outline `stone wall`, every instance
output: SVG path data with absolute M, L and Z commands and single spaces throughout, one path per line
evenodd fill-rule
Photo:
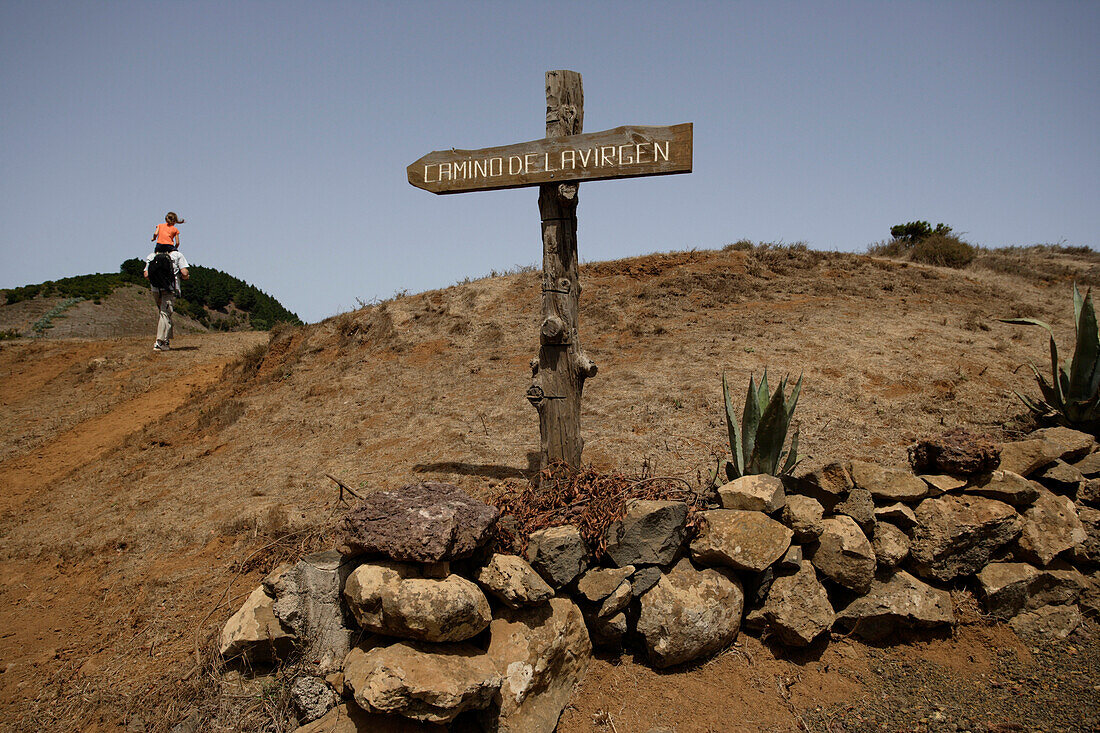
M 1007 621 L 1021 636 L 1066 636 L 1100 605 L 1100 452 L 1092 436 L 1063 428 L 1050 428 L 1001 446 L 959 432 L 919 444 L 910 453 L 916 473 L 861 462 L 835 463 L 795 477 L 747 476 L 718 488 L 717 501 L 693 515 L 687 504 L 671 501 L 628 500 L 624 515 L 608 529 L 605 556 L 597 563 L 575 526 L 556 526 L 530 534 L 526 557 L 494 553 L 489 545 L 498 512 L 446 484 L 422 484 L 374 494 L 345 519 L 342 546 L 275 570 L 224 627 L 221 652 L 231 664 L 262 665 L 298 653 L 316 672 L 296 680 L 294 696 L 304 731 L 433 730 L 439 725 L 461 730 L 551 731 L 586 669 L 592 645 L 614 649 L 627 644 L 643 650 L 653 666 L 665 668 L 706 658 L 731 644 L 743 628 L 787 647 L 827 643 L 833 630 L 880 642 L 929 629 L 948 634 L 956 621 L 950 589 L 970 588 L 991 616 Z

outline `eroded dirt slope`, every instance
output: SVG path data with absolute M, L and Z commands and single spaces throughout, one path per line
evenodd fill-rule
M 179 350 L 154 355 L 146 339 L 5 342 L 0 349 L 0 671 L 0 726 L 18 730 L 136 730 L 165 728 L 181 719 L 178 691 L 193 683 L 193 648 L 222 624 L 271 563 L 249 557 L 289 527 L 322 523 L 339 509 L 327 471 L 369 490 L 426 478 L 450 480 L 484 497 L 502 480 L 526 475 L 539 439 L 535 413 L 523 398 L 537 341 L 539 275 L 529 272 L 401 298 L 274 336 L 268 349 L 256 348 L 267 336 L 249 333 L 189 335 L 178 340 Z M 720 399 L 723 370 L 741 393 L 751 373 L 805 375 L 797 416 L 808 464 L 854 457 L 903 464 L 906 446 L 918 436 L 961 425 L 1003 436 L 1022 409 L 1012 391 L 1034 390 L 1025 361 L 1048 359 L 1042 332 L 993 322 L 996 317 L 1031 315 L 1051 321 L 1063 342 L 1072 334 L 1069 282 L 979 270 L 951 271 L 836 253 L 760 251 L 675 253 L 583 266 L 581 339 L 601 370 L 585 389 L 583 421 L 586 460 L 601 468 L 681 476 L 693 482 L 712 468 L 726 438 Z M 650 703 L 666 695 L 694 706 L 737 705 L 745 717 L 769 704 L 781 711 L 765 725 L 781 731 L 812 707 L 859 700 L 867 680 L 825 681 L 832 657 L 783 669 L 808 681 L 793 698 L 772 687 L 717 700 L 721 690 L 745 681 L 751 670 L 733 654 L 697 671 L 698 685 L 627 664 L 600 662 L 565 720 L 568 730 L 581 730 L 633 684 Z M 706 730 L 709 718 L 682 719 L 677 730 Z M 639 715 L 618 731 L 648 729 Z

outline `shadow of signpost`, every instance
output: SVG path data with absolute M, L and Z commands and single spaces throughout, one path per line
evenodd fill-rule
M 477 476 L 500 480 L 512 478 L 517 479 L 527 479 L 534 475 L 538 472 L 540 456 L 539 452 L 534 451 L 527 454 L 528 465 L 525 469 L 509 466 L 448 461 L 416 464 L 413 468 L 414 473 L 445 473 L 472 476 Z

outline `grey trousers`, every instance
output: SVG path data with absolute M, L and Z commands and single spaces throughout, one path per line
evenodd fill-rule
M 173 328 L 172 317 L 174 310 L 175 293 L 170 290 L 160 290 L 153 287 L 152 291 L 159 315 L 157 334 L 157 342 L 168 343 L 173 334 Z

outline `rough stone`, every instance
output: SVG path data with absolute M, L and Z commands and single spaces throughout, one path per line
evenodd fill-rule
M 1039 495 L 1039 487 L 1031 481 L 1016 473 L 1005 470 L 997 470 L 977 477 L 966 489 L 966 493 L 972 494 L 1002 501 L 1016 507 L 1025 507 L 1031 505 Z
M 909 449 L 909 459 L 915 473 L 944 474 L 959 476 L 969 476 L 988 472 L 997 467 L 1000 459 L 1000 451 L 989 436 L 976 434 L 963 429 L 955 428 L 938 437 L 920 441 Z
M 626 608 L 632 598 L 632 588 L 629 580 L 624 580 L 616 590 L 603 601 L 596 615 L 597 620 L 605 620 L 616 615 Z
M 744 603 L 743 589 L 735 574 L 724 568 L 711 568 L 696 570 L 688 559 L 684 558 L 662 576 L 658 584 L 640 599 L 640 609 L 636 629 L 644 642 L 651 664 L 662 669 L 715 653 L 733 642 L 739 630 Z
M 796 574 L 776 578 L 772 584 L 762 611 L 765 628 L 783 644 L 798 647 L 807 646 L 833 625 L 835 615 L 825 588 L 820 582 L 812 566 L 806 563 Z
M 503 678 L 492 709 L 486 711 L 483 723 L 485 730 L 520 733 L 550 733 L 555 729 L 560 714 L 568 703 L 574 687 L 582 680 L 589 664 L 591 653 L 591 642 L 579 609 L 569 598 L 557 597 L 542 605 L 515 610 L 505 610 L 494 619 L 490 627 L 490 643 L 486 654 Z
M 1004 443 L 1000 445 L 1001 453 L 1000 469 L 1018 474 L 1025 477 L 1029 477 L 1036 471 L 1060 457 L 1056 448 L 1049 442 L 1040 438 Z
M 310 647 L 306 651 L 307 658 L 319 663 L 323 669 L 328 669 L 341 661 L 351 649 L 355 633 L 345 616 L 342 594 L 346 580 L 355 566 L 355 562 L 335 551 L 326 551 L 308 555 L 292 566 L 282 566 L 263 580 L 265 588 L 276 599 L 273 608 L 275 615 L 301 639 L 308 640 Z
M 1086 534 L 1086 539 L 1078 548 L 1080 558 L 1084 561 L 1100 565 L 1100 510 L 1085 506 L 1078 506 L 1077 510 L 1079 519 Z
M 640 597 L 654 586 L 659 581 L 662 574 L 661 569 L 655 566 L 647 566 L 638 569 L 631 578 L 632 590 L 634 597 Z
M 825 529 L 817 544 L 806 547 L 807 557 L 820 572 L 834 582 L 858 593 L 866 593 L 871 586 L 876 566 L 876 557 L 871 543 L 853 519 L 844 515 L 824 519 Z
M 780 516 L 781 522 L 792 530 L 796 539 L 801 542 L 813 542 L 819 537 L 824 528 L 822 522 L 824 510 L 820 502 L 812 497 L 800 495 L 790 495 L 787 499 Z
M 756 608 L 763 605 L 777 574 L 775 564 L 758 573 L 751 573 L 743 579 L 743 588 L 745 595 L 745 605 Z
M 777 569 L 786 572 L 797 572 L 803 567 L 803 556 L 802 547 L 798 545 L 791 545 L 781 559 L 777 562 Z
M 465 710 L 479 710 L 489 707 L 501 686 L 501 677 L 489 656 L 475 647 L 466 643 L 436 644 L 402 641 L 391 645 L 375 647 L 367 650 L 357 646 L 350 652 L 344 663 L 345 683 L 353 692 L 355 701 L 364 709 L 375 712 L 397 714 L 415 720 L 433 723 L 448 723 Z
M 855 486 L 868 490 L 876 500 L 887 503 L 898 502 L 916 502 L 928 496 L 930 492 L 928 484 L 911 474 L 895 469 L 887 469 L 876 464 L 853 460 L 848 467 Z
M 885 580 L 876 579 L 866 595 L 856 599 L 837 615 L 837 623 L 863 638 L 874 641 L 883 639 L 895 632 L 898 627 L 927 628 L 944 625 L 954 626 L 955 620 L 949 592 L 931 587 L 904 571 L 898 571 Z
M 692 558 L 705 565 L 723 565 L 742 570 L 761 571 L 781 558 L 790 545 L 794 532 L 761 512 L 718 509 L 698 513 L 698 534 L 690 546 Z
M 1062 460 L 1058 460 L 1039 471 L 1035 476 L 1036 480 L 1053 491 L 1075 497 L 1080 489 L 1086 482 L 1085 476 L 1077 469 Z
M 543 603 L 554 595 L 554 591 L 524 559 L 518 556 L 494 553 L 487 562 L 475 571 L 474 578 L 482 588 L 507 605 L 512 608 Z
M 1086 578 L 1087 583 L 1078 600 L 1078 607 L 1081 612 L 1092 619 L 1100 618 L 1100 574 L 1094 574 L 1090 577 Z
M 865 533 L 872 533 L 876 522 L 874 511 L 875 507 L 871 492 L 865 488 L 856 487 L 851 490 L 845 500 L 837 504 L 833 510 L 835 514 L 848 516 L 855 520 Z
M 742 628 L 749 631 L 759 632 L 764 630 L 767 625 L 763 608 L 759 607 L 746 611 L 742 621 Z
M 1025 608 L 1034 609 L 1049 605 L 1066 605 L 1076 603 L 1088 586 L 1088 581 L 1084 575 L 1071 567 L 1067 566 L 1062 568 L 1051 568 L 1041 569 L 1030 585 L 1029 590 L 1029 595 Z
M 908 557 L 910 549 L 910 541 L 907 535 L 899 528 L 886 522 L 881 522 L 876 525 L 872 543 L 879 568 L 885 570 L 891 570 L 899 566 Z
M 912 531 L 917 522 L 915 513 L 912 508 L 902 503 L 896 503 L 883 507 L 876 508 L 875 513 L 876 521 L 880 522 L 884 521 L 893 524 L 908 534 Z
M 1070 462 L 1076 461 L 1090 453 L 1095 448 L 1095 439 L 1088 433 L 1061 426 L 1038 429 L 1028 435 L 1028 439 L 1040 439 L 1046 441 L 1052 448 L 1051 452 L 1058 458 Z
M 916 510 L 917 523 L 914 528 L 911 545 L 912 566 L 920 575 L 944 581 L 977 572 L 988 563 L 997 551 L 1004 547 L 1020 534 L 1023 523 L 1011 506 L 997 500 L 967 495 L 946 495 L 923 501 Z
M 966 479 L 948 475 L 938 474 L 924 474 L 917 476 L 929 486 L 929 496 L 937 496 L 963 488 L 967 483 Z
M 408 639 L 433 642 L 455 642 L 469 639 L 484 630 L 491 620 L 490 606 L 485 596 L 476 584 L 457 575 L 450 575 L 443 579 L 422 577 L 421 569 L 415 565 L 385 561 L 360 565 L 352 572 L 345 585 L 345 595 L 350 609 L 362 628 L 371 632 Z
M 496 508 L 475 500 L 455 485 L 423 481 L 395 491 L 378 491 L 370 495 L 356 508 L 347 514 L 341 524 L 339 550 L 346 555 L 364 554 L 397 560 L 428 563 L 454 560 L 467 557 L 488 541 L 499 513 Z
M 820 502 L 826 512 L 831 512 L 836 503 L 843 499 L 854 484 L 848 470 L 843 464 L 836 462 L 831 462 L 822 467 L 799 475 L 797 481 L 799 489 L 798 493 L 811 497 Z
M 1016 562 L 998 562 L 986 565 L 977 575 L 979 590 L 987 613 L 1001 619 L 1009 619 L 1019 613 L 1027 603 L 1030 587 L 1039 574 L 1038 570 L 1028 563 Z
M 591 603 L 597 603 L 609 597 L 619 588 L 621 584 L 636 572 L 633 566 L 629 565 L 623 568 L 591 569 L 578 579 L 577 588 L 578 592 L 583 599 Z
M 1021 613 L 1009 621 L 1010 627 L 1021 637 L 1028 640 L 1057 639 L 1064 639 L 1081 624 L 1081 615 L 1076 605 L 1064 605 L 1062 606 L 1047 606 L 1035 610 Z
M 353 703 L 340 703 L 321 718 L 296 729 L 294 733 L 442 733 L 445 729 L 439 726 L 419 722 L 395 715 L 383 715 L 366 711 Z
M 1100 475 L 1100 451 L 1090 454 L 1071 465 L 1088 478 L 1094 478 Z
M 1077 495 L 1077 501 L 1091 506 L 1100 508 L 1100 478 L 1093 478 L 1087 480 L 1079 489 Z
M 283 625 L 274 613 L 275 599 L 268 595 L 262 586 L 254 589 L 243 605 L 227 622 L 221 634 L 220 653 L 227 661 L 243 660 L 251 664 L 269 664 L 284 656 L 292 650 L 296 640 L 291 629 Z
M 1088 536 L 1069 497 L 1058 496 L 1044 489 L 1034 503 L 1023 515 L 1023 528 L 1016 545 L 1023 558 L 1043 566 L 1048 565 L 1059 554 L 1085 542 Z
M 624 516 L 609 527 L 607 534 L 606 554 L 619 567 L 642 564 L 667 565 L 675 559 L 684 542 L 688 507 L 683 502 L 633 499 L 627 502 Z
M 531 533 L 528 543 L 527 558 L 533 568 L 552 588 L 557 589 L 573 581 L 587 566 L 587 548 L 578 528 L 572 525 L 565 525 L 541 530 Z
M 784 507 L 786 496 L 782 480 L 772 475 L 750 475 L 738 478 L 719 488 L 718 492 L 722 508 L 727 509 L 758 511 L 772 513 Z
M 317 677 L 309 676 L 299 676 L 292 682 L 290 693 L 291 701 L 298 713 L 299 720 L 303 722 L 310 722 L 320 718 L 336 705 L 338 701 L 336 693 L 325 681 Z
M 623 639 L 628 630 L 628 622 L 625 613 L 619 613 L 609 618 L 601 620 L 597 618 L 588 619 L 589 634 L 593 645 L 606 648 L 617 648 L 621 647 Z

